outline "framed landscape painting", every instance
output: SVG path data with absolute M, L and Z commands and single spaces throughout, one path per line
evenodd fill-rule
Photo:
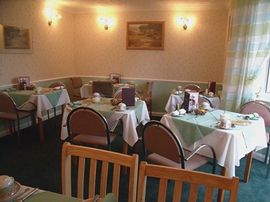
M 127 22 L 127 34 L 126 45 L 127 49 L 134 50 L 164 50 L 164 21 L 144 21 L 138 22 Z
M 14 26 L 0 25 L 0 49 L 1 53 L 31 53 L 32 51 L 32 44 L 31 33 L 30 29 L 23 28 Z

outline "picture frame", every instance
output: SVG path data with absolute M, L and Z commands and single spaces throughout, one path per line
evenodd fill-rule
M 127 50 L 164 50 L 164 36 L 165 36 L 164 32 L 165 22 L 163 21 L 135 21 L 131 22 L 127 22 L 126 46 Z
M 25 90 L 26 87 L 30 86 L 30 77 L 28 76 L 21 76 L 19 77 L 18 78 L 18 89 L 21 90 Z
M 32 34 L 30 29 L 15 26 L 3 25 L 0 24 L 0 53 L 32 53 Z
M 111 73 L 110 75 L 110 79 L 114 85 L 115 84 L 120 83 L 120 81 L 121 75 L 117 73 Z

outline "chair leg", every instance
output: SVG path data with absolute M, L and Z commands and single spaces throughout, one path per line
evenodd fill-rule
M 248 182 L 251 168 L 252 161 L 253 151 L 250 151 L 252 152 L 248 153 L 247 157 L 246 168 L 245 167 L 244 182 L 248 183 L 246 182 Z
M 54 116 L 56 116 L 56 107 L 53 108 L 54 112 Z
M 270 142 L 268 142 L 267 145 L 267 150 L 266 151 L 264 163 L 267 163 L 268 156 L 269 152 Z
M 267 179 L 269 175 L 270 166 L 270 162 L 268 162 L 266 176 Z
M 18 118 L 17 123 L 17 139 L 18 145 L 21 145 L 21 139 L 20 126 L 20 121 Z M 15 125 L 15 124 L 14 123 L 14 125 Z
M 222 202 L 224 197 L 224 190 L 220 189 L 218 191 L 218 196 L 217 200 L 218 202 Z M 221 174 L 222 176 L 226 176 L 226 173 L 227 171 L 225 167 L 222 167 Z
M 48 109 L 47 111 L 47 118 L 49 119 L 50 118 L 49 111 Z

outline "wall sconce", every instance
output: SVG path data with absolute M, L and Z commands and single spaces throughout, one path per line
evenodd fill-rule
M 56 12 L 57 11 L 51 8 L 46 8 L 45 10 L 45 14 L 48 19 L 48 25 L 51 26 L 53 22 L 54 22 L 62 18 L 62 16 Z
M 184 30 L 188 30 L 187 29 L 191 23 L 191 20 L 189 18 L 179 17 L 176 19 L 176 22 L 178 26 L 182 26 Z
M 113 23 L 113 19 L 111 18 L 104 17 L 100 17 L 100 23 L 103 25 L 105 30 L 106 30 L 110 29 L 108 28 L 111 27 Z

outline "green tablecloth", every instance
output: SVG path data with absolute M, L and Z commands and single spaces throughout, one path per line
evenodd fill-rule
M 196 141 L 202 138 L 210 133 L 216 129 L 217 123 L 220 119 L 220 115 L 224 113 L 224 111 L 222 110 L 215 110 L 211 112 L 208 112 L 204 115 L 199 115 L 197 116 L 191 113 L 184 115 L 186 116 L 178 117 L 173 117 L 173 121 L 175 126 L 180 133 L 183 134 L 183 138 L 186 144 L 189 145 L 193 144 Z M 230 115 L 231 119 L 236 119 L 238 115 L 237 113 L 229 112 L 225 112 Z
M 29 99 L 31 95 L 35 93 L 35 91 L 31 90 L 15 90 L 17 91 L 8 92 L 8 93 L 12 99 L 13 99 L 17 106 L 20 106 L 25 103 Z

